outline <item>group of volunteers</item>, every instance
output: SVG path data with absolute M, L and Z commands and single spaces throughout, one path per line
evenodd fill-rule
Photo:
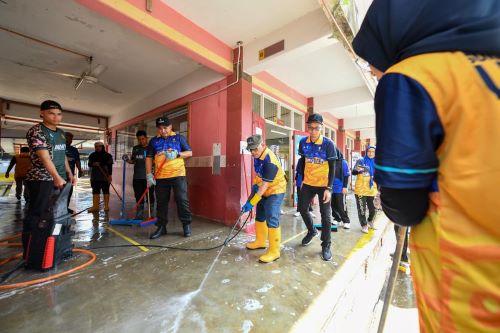
M 9 179 L 11 170 L 15 165 L 16 196 L 19 201 L 23 194 L 27 204 L 27 212 L 23 223 L 22 242 L 25 254 L 30 233 L 36 226 L 48 204 L 49 199 L 54 191 L 62 189 L 66 183 L 76 184 L 76 169 L 82 175 L 80 156 L 77 148 L 72 146 L 73 134 L 63 131 L 58 127 L 62 120 L 63 109 L 57 101 L 47 100 L 40 105 L 40 115 L 42 122 L 31 127 L 26 134 L 28 147 L 22 147 L 20 153 L 13 157 L 5 175 Z M 172 125 L 167 117 L 160 117 L 156 121 L 158 135 L 149 142 L 144 131 L 137 132 L 138 145 L 134 147 L 130 163 L 135 164 L 133 186 L 137 202 L 146 190 L 155 193 L 148 196 L 152 202 L 156 195 L 157 205 L 157 229 L 150 237 L 154 239 L 166 234 L 166 229 L 170 194 L 173 189 L 179 217 L 183 225 L 183 232 L 185 237 L 191 236 L 191 213 L 188 199 L 185 167 L 183 159 L 192 156 L 191 149 L 185 138 L 172 130 Z M 93 196 L 93 205 L 87 211 L 92 213 L 99 212 L 101 191 L 104 197 L 104 211 L 109 211 L 109 189 L 112 181 L 113 157 L 105 151 L 103 142 L 96 142 L 94 152 L 89 155 L 90 180 Z M 137 218 L 142 218 L 143 205 L 138 205 Z M 68 213 L 74 213 L 69 207 Z M 68 198 L 68 207 L 71 194 Z M 153 163 L 155 172 L 153 176 Z
M 360 224 L 364 233 L 373 225 L 375 216 L 374 197 L 380 189 L 382 208 L 389 219 L 401 226 L 411 226 L 410 242 L 413 277 L 422 332 L 500 332 L 500 228 L 495 224 L 499 221 L 500 155 L 490 153 L 500 146 L 500 1 L 415 0 L 373 0 L 352 45 L 357 55 L 367 61 L 378 80 L 375 98 L 377 157 L 375 162 L 375 147 L 369 146 L 364 157 L 356 162 L 351 173 L 357 177 L 354 191 Z M 310 114 L 307 123 L 308 136 L 300 141 L 297 182 L 299 198 L 298 209 L 307 229 L 301 245 L 308 246 L 317 235 L 310 209 L 312 199 L 318 195 L 321 218 L 321 258 L 331 260 L 331 236 L 332 210 L 346 229 L 351 226 L 343 202 L 347 188 L 349 169 L 332 140 L 321 135 L 323 120 L 319 114 Z M 40 110 L 43 122 L 32 127 L 27 134 L 29 152 L 24 149 L 12 161 L 7 173 L 17 164 L 15 178 L 19 187 L 26 185 L 25 199 L 30 201 L 23 227 L 22 246 L 26 246 L 26 236 L 38 221 L 54 187 L 61 188 L 68 182 L 75 183 L 75 166 L 80 169 L 77 157 L 67 151 L 67 141 L 72 139 L 57 127 L 63 118 L 60 104 L 49 100 L 42 103 Z M 154 191 L 157 205 L 157 228 L 150 238 L 157 238 L 167 233 L 168 200 L 173 189 L 185 237 L 191 236 L 191 213 L 189 205 L 184 160 L 193 154 L 184 137 L 174 132 L 168 117 L 156 119 L 157 134 L 148 144 L 145 132 L 138 131 L 139 146 L 134 147 L 131 163 L 135 163 L 134 188 L 137 201 L 148 191 Z M 244 214 L 256 208 L 256 240 L 246 245 L 249 250 L 269 248 L 259 259 L 263 262 L 272 262 L 280 257 L 280 209 L 286 190 L 285 174 L 277 157 L 267 148 L 260 134 L 247 138 L 247 147 L 254 159 L 255 177 L 251 195 L 241 209 Z M 109 185 L 112 179 L 112 159 L 101 143 L 96 143 L 96 150 L 89 160 L 94 198 L 91 211 L 98 211 L 100 191 L 104 192 L 104 209 L 109 209 Z M 22 192 L 19 188 L 15 196 L 20 200 Z M 139 205 L 139 216 L 144 206 Z
M 303 246 L 309 245 L 319 234 L 314 225 L 311 204 L 312 200 L 318 195 L 321 220 L 321 256 L 323 260 L 328 261 L 332 259 L 331 246 L 331 233 L 332 215 L 338 221 L 343 223 L 345 229 L 350 229 L 350 221 L 346 211 L 344 197 L 347 192 L 349 173 L 349 167 L 342 154 L 336 147 L 333 141 L 321 134 L 324 119 L 318 114 L 310 114 L 307 123 L 308 137 L 302 139 L 299 144 L 299 152 L 300 158 L 298 162 L 296 180 L 298 199 L 298 210 L 307 229 L 307 233 L 301 242 Z M 252 188 L 252 194 L 242 208 L 243 213 L 249 212 L 256 206 L 255 228 L 256 232 L 255 241 L 245 245 L 250 250 L 266 248 L 268 242 L 268 251 L 258 259 L 262 262 L 272 262 L 280 257 L 280 248 L 281 238 L 280 221 L 281 207 L 286 190 L 286 181 L 284 172 L 278 158 L 264 143 L 261 135 L 253 135 L 247 139 L 247 147 L 254 159 L 255 177 Z M 353 174 L 357 175 L 356 188 L 355 192 L 359 218 L 363 232 L 368 233 L 368 225 L 372 228 L 375 216 L 374 199 L 377 193 L 376 185 L 373 180 L 375 147 L 369 146 L 365 157 L 357 162 L 353 170 Z M 368 221 L 366 217 L 366 205 L 369 210 Z
M 128 163 L 134 164 L 133 189 L 137 205 L 136 219 L 143 219 L 145 200 L 151 205 L 156 201 L 156 229 L 149 238 L 155 239 L 167 234 L 168 204 L 173 190 L 178 217 L 182 224 L 184 237 L 190 237 L 192 216 L 187 192 L 186 171 L 184 160 L 192 156 L 191 148 L 184 137 L 174 132 L 170 118 L 163 116 L 156 119 L 157 136 L 148 141 L 147 133 L 140 129 L 136 134 L 138 144 L 134 146 Z M 72 146 L 73 134 L 65 133 L 58 127 L 62 119 L 62 106 L 55 101 L 48 100 L 41 103 L 40 112 L 42 122 L 32 127 L 26 135 L 28 145 L 12 161 L 6 174 L 7 178 L 12 167 L 17 164 L 15 178 L 19 185 L 16 195 L 20 200 L 22 184 L 26 184 L 25 197 L 29 199 L 28 211 L 24 222 L 23 233 L 25 239 L 42 213 L 54 188 L 60 189 L 68 182 L 75 184 L 77 168 L 81 176 L 82 170 L 78 150 Z M 348 230 L 350 222 L 344 206 L 344 196 L 347 191 L 349 168 L 333 141 L 321 135 L 323 120 L 320 114 L 311 114 L 307 121 L 309 136 L 300 141 L 297 177 L 302 180 L 298 192 L 298 209 L 308 231 L 301 243 L 307 247 L 318 234 L 313 222 L 311 203 L 315 196 L 319 197 L 322 230 L 321 235 L 321 257 L 326 261 L 331 260 L 331 237 L 332 211 Z M 259 249 L 268 247 L 268 252 L 260 257 L 261 262 L 272 262 L 280 257 L 281 232 L 280 227 L 281 208 L 286 190 L 287 181 L 279 159 L 265 144 L 261 135 L 253 135 L 247 139 L 247 148 L 254 158 L 255 178 L 251 196 L 241 209 L 243 214 L 256 207 L 256 240 L 246 245 L 248 249 Z M 113 169 L 113 157 L 105 151 L 103 142 L 96 142 L 94 152 L 89 155 L 88 162 L 93 198 L 89 213 L 99 212 L 102 192 L 104 201 L 103 210 L 108 212 Z M 355 194 L 363 231 L 367 225 L 372 225 L 375 214 L 373 198 L 377 191 L 373 180 L 375 147 L 369 147 L 366 158 L 357 162 L 352 174 L 358 174 Z M 369 212 L 368 221 L 365 216 L 367 205 Z

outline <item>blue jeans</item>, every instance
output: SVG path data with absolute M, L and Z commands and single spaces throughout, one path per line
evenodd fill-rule
M 262 198 L 257 205 L 256 210 L 256 220 L 261 222 L 266 221 L 268 228 L 278 228 L 279 226 L 281 211 L 281 207 L 284 197 L 284 192 L 279 194 L 275 194 L 268 197 L 262 197 Z

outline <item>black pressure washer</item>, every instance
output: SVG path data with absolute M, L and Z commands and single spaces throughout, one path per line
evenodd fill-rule
M 71 241 L 71 225 L 76 222 L 68 212 L 67 207 L 67 201 L 72 185 L 68 183 L 60 190 L 54 190 L 48 201 L 47 206 L 38 222 L 34 224 L 30 233 L 25 255 L 25 267 L 38 270 L 45 271 L 49 270 L 55 267 L 63 260 L 73 255 L 72 252 L 74 246 Z

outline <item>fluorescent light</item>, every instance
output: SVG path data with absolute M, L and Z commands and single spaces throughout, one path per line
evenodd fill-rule
M 279 134 L 285 136 L 287 136 L 287 133 L 280 132 L 278 131 L 273 130 L 269 131 L 272 133 Z

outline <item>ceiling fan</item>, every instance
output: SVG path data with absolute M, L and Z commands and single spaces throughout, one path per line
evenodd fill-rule
M 59 72 L 54 71 L 30 65 L 19 62 L 14 62 L 18 65 L 35 69 L 48 73 L 61 76 L 70 78 L 76 80 L 74 87 L 76 91 L 84 83 L 95 84 L 100 86 L 114 93 L 121 94 L 122 92 L 111 87 L 99 81 L 98 76 L 108 69 L 106 65 L 99 64 L 93 68 L 92 67 L 93 56 L 88 58 L 88 63 L 89 65 L 88 70 L 82 72 L 81 75 L 76 75 L 67 73 Z

